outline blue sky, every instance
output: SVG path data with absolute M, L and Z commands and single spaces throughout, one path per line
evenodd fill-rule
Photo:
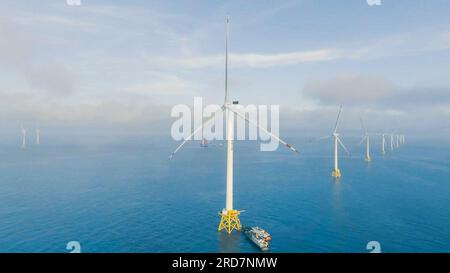
M 359 115 L 367 120 L 368 129 L 377 132 L 395 129 L 416 134 L 438 130 L 442 136 L 450 136 L 450 15 L 450 1 L 384 0 L 380 6 L 369 6 L 365 0 L 335 1 L 109 1 L 82 0 L 80 7 L 68 6 L 65 0 L 31 1 L 3 0 L 0 15 L 0 108 L 2 127 L 19 127 L 21 123 L 54 126 L 78 126 L 86 124 L 130 128 L 134 126 L 156 131 L 170 128 L 170 108 L 177 103 L 193 104 L 193 96 L 203 96 L 207 103 L 220 103 L 223 97 L 224 22 L 226 15 L 230 15 L 230 94 L 245 104 L 279 104 L 281 108 L 281 128 L 325 131 L 332 125 L 339 104 L 344 104 L 343 130 L 359 130 Z

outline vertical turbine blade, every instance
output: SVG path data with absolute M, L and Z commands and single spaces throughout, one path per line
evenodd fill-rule
M 342 107 L 342 106 L 341 104 L 339 110 L 338 114 L 334 128 L 333 132 L 336 133 L 338 125 L 339 119 L 341 113 Z
M 224 104 L 226 104 L 228 101 L 228 45 L 229 27 L 229 16 L 227 16 L 226 19 L 226 32 L 225 57 L 225 100 Z

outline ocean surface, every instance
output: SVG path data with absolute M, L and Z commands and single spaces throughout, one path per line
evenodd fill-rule
M 20 150 L 20 141 L 0 144 L 0 252 L 69 252 L 65 245 L 70 241 L 79 241 L 82 252 L 260 252 L 242 233 L 228 235 L 217 231 L 219 220 L 218 212 L 225 206 L 225 151 L 219 142 L 212 142 L 208 148 L 201 148 L 198 141 L 189 143 L 170 161 L 167 157 L 179 144 L 168 137 L 137 136 L 119 137 L 109 136 L 109 140 L 102 144 L 101 138 L 82 142 L 67 138 L 51 139 L 43 134 L 41 146 L 29 144 L 26 150 Z M 450 252 L 450 146 L 445 144 L 407 139 L 407 144 L 381 157 L 379 139 L 373 139 L 372 163 L 366 163 L 363 159 L 364 147 L 357 147 L 358 139 L 342 138 L 353 153 L 350 157 L 343 154 L 340 163 L 342 178 L 336 182 L 330 175 L 332 167 L 332 140 L 310 141 L 305 138 L 286 138 L 302 152 L 297 155 L 282 147 L 274 152 L 260 152 L 258 142 L 238 141 L 235 145 L 235 209 L 246 210 L 241 215 L 242 224 L 252 226 L 257 225 L 272 233 L 271 252 L 369 252 L 366 248 L 368 241 L 379 241 L 382 252 Z

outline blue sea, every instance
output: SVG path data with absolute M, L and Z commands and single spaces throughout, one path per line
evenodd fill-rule
M 219 142 L 212 142 L 208 148 L 201 148 L 198 142 L 189 142 L 171 162 L 168 157 L 178 144 L 169 137 L 141 135 L 109 137 L 104 143 L 101 138 L 90 137 L 88 141 L 78 141 L 71 138 L 52 138 L 43 134 L 40 146 L 29 144 L 26 150 L 21 150 L 19 141 L 0 144 L 0 252 L 69 252 L 65 245 L 70 241 L 79 241 L 82 252 L 260 252 L 243 234 L 237 233 L 230 235 L 216 231 L 219 221 L 218 213 L 225 205 L 225 151 Z M 240 218 L 244 225 L 262 227 L 272 234 L 271 252 L 369 252 L 366 248 L 368 241 L 379 241 L 382 252 L 450 252 L 450 149 L 449 144 L 407 139 L 407 144 L 381 157 L 378 140 L 373 140 L 373 161 L 367 164 L 363 159 L 364 147 L 357 146 L 358 139 L 342 138 L 352 151 L 351 157 L 342 154 L 340 164 L 342 178 L 336 182 L 330 175 L 333 163 L 331 140 L 310 141 L 306 138 L 286 136 L 288 140 L 300 149 L 300 154 L 295 154 L 281 146 L 276 152 L 260 152 L 258 142 L 237 141 L 235 145 L 235 209 L 244 210 Z

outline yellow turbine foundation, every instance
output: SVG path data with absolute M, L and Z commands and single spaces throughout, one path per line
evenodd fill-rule
M 241 224 L 238 216 L 240 212 L 236 210 L 229 210 L 225 212 L 219 212 L 220 217 L 221 215 L 221 220 L 218 229 L 218 231 L 225 229 L 229 235 L 235 229 L 238 231 L 242 230 L 241 229 Z
M 340 178 L 341 176 L 341 174 L 340 169 L 334 169 L 332 172 L 332 176 L 336 178 Z
M 369 156 L 368 155 L 365 159 L 366 162 L 371 162 L 371 157 Z

